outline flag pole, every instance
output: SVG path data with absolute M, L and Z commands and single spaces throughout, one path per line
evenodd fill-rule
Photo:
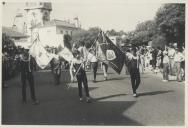
M 92 44 L 90 48 L 91 49 L 95 43 L 96 43 L 98 39 L 100 34 L 101 34 L 102 31 L 100 29 L 100 31 L 97 36 L 97 37 Z

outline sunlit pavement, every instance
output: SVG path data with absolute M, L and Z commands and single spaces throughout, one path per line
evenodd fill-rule
M 109 71 L 108 81 L 104 81 L 102 72 L 99 68 L 96 84 L 92 82 L 93 76 L 91 72 L 87 72 L 90 94 L 92 98 L 92 103 L 79 102 L 77 83 L 71 83 L 66 86 L 63 82 L 58 86 L 53 85 L 53 77 L 51 72 L 35 72 L 36 95 L 40 101 L 40 105 L 32 105 L 30 98 L 29 88 L 27 91 L 27 104 L 23 104 L 21 101 L 21 86 L 19 77 L 13 79 L 7 83 L 9 87 L 2 90 L 2 124 L 30 124 L 37 125 L 35 124 L 56 125 L 125 125 L 123 126 L 130 125 L 168 125 L 172 126 L 177 125 L 184 125 L 184 82 L 177 82 L 172 79 L 170 82 L 163 82 L 160 74 L 155 74 L 148 72 L 141 74 L 141 83 L 138 89 L 138 97 L 136 98 L 132 96 L 132 90 L 129 76 L 125 74 L 123 69 L 121 75 L 116 74 L 111 68 Z M 68 78 L 66 73 L 61 74 Z

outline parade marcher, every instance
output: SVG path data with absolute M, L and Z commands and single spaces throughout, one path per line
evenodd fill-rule
M 140 82 L 140 78 L 139 65 L 139 58 L 136 52 L 136 50 L 134 47 L 132 50 L 132 56 L 129 57 L 130 61 L 129 68 L 130 73 L 131 81 L 133 92 L 133 96 L 136 97 L 137 97 L 137 93 L 136 91 L 139 86 Z
M 36 66 L 33 58 L 29 55 L 28 51 L 25 50 L 22 54 L 20 60 L 20 69 L 21 75 L 22 91 L 22 97 L 23 103 L 26 103 L 26 81 L 28 81 L 30 88 L 31 97 L 33 101 L 33 104 L 39 104 L 39 101 L 37 100 L 35 95 L 34 80 L 33 72 L 36 68 Z
M 50 61 L 52 72 L 54 76 L 54 79 L 55 85 L 59 85 L 60 83 L 61 72 L 62 66 L 62 62 L 60 60 L 59 56 L 55 57 L 51 60 L 51 63 Z
M 79 51 L 78 50 L 74 50 L 76 51 L 73 51 L 73 55 L 75 58 L 75 59 L 71 61 L 70 69 L 71 81 L 74 81 L 73 70 L 74 68 L 75 70 L 75 74 L 77 79 L 78 85 L 78 89 L 79 93 L 80 101 L 83 101 L 82 92 L 82 83 L 83 85 L 85 90 L 86 98 L 87 103 L 90 103 L 91 101 L 89 93 L 88 84 L 86 73 L 84 69 L 84 62 Z
M 182 81 L 181 67 L 181 63 L 184 59 L 184 56 L 183 55 L 179 50 L 178 48 L 174 49 L 176 50 L 176 52 L 174 56 L 174 66 L 175 68 L 177 81 L 180 82 Z
M 169 72 L 169 58 L 167 54 L 168 54 L 166 50 L 164 51 L 163 52 L 163 57 L 164 55 L 163 60 L 163 81 L 166 82 L 169 80 L 168 76 Z
M 96 82 L 96 78 L 98 66 L 98 61 L 95 55 L 95 53 L 94 49 L 91 49 L 88 54 L 87 60 L 91 62 L 92 67 L 94 76 L 94 78 L 93 82 Z

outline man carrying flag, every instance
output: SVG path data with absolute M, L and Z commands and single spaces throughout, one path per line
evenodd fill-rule
M 19 68 L 21 73 L 21 77 L 22 89 L 22 100 L 24 104 L 27 102 L 26 99 L 26 81 L 28 81 L 30 87 L 31 97 L 34 105 L 40 104 L 39 103 L 39 102 L 36 98 L 35 94 L 34 81 L 33 70 L 34 70 L 36 65 L 35 64 L 33 58 L 31 58 L 31 57 L 28 52 L 28 51 L 25 50 L 21 55 Z

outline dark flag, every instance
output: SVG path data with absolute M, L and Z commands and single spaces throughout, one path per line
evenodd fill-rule
M 124 65 L 124 61 L 125 57 L 124 53 L 111 41 L 106 35 L 101 32 L 102 40 L 98 41 L 99 43 L 99 45 L 103 53 L 106 57 L 107 61 L 109 61 L 110 66 L 119 74 L 120 74 L 122 69 Z

